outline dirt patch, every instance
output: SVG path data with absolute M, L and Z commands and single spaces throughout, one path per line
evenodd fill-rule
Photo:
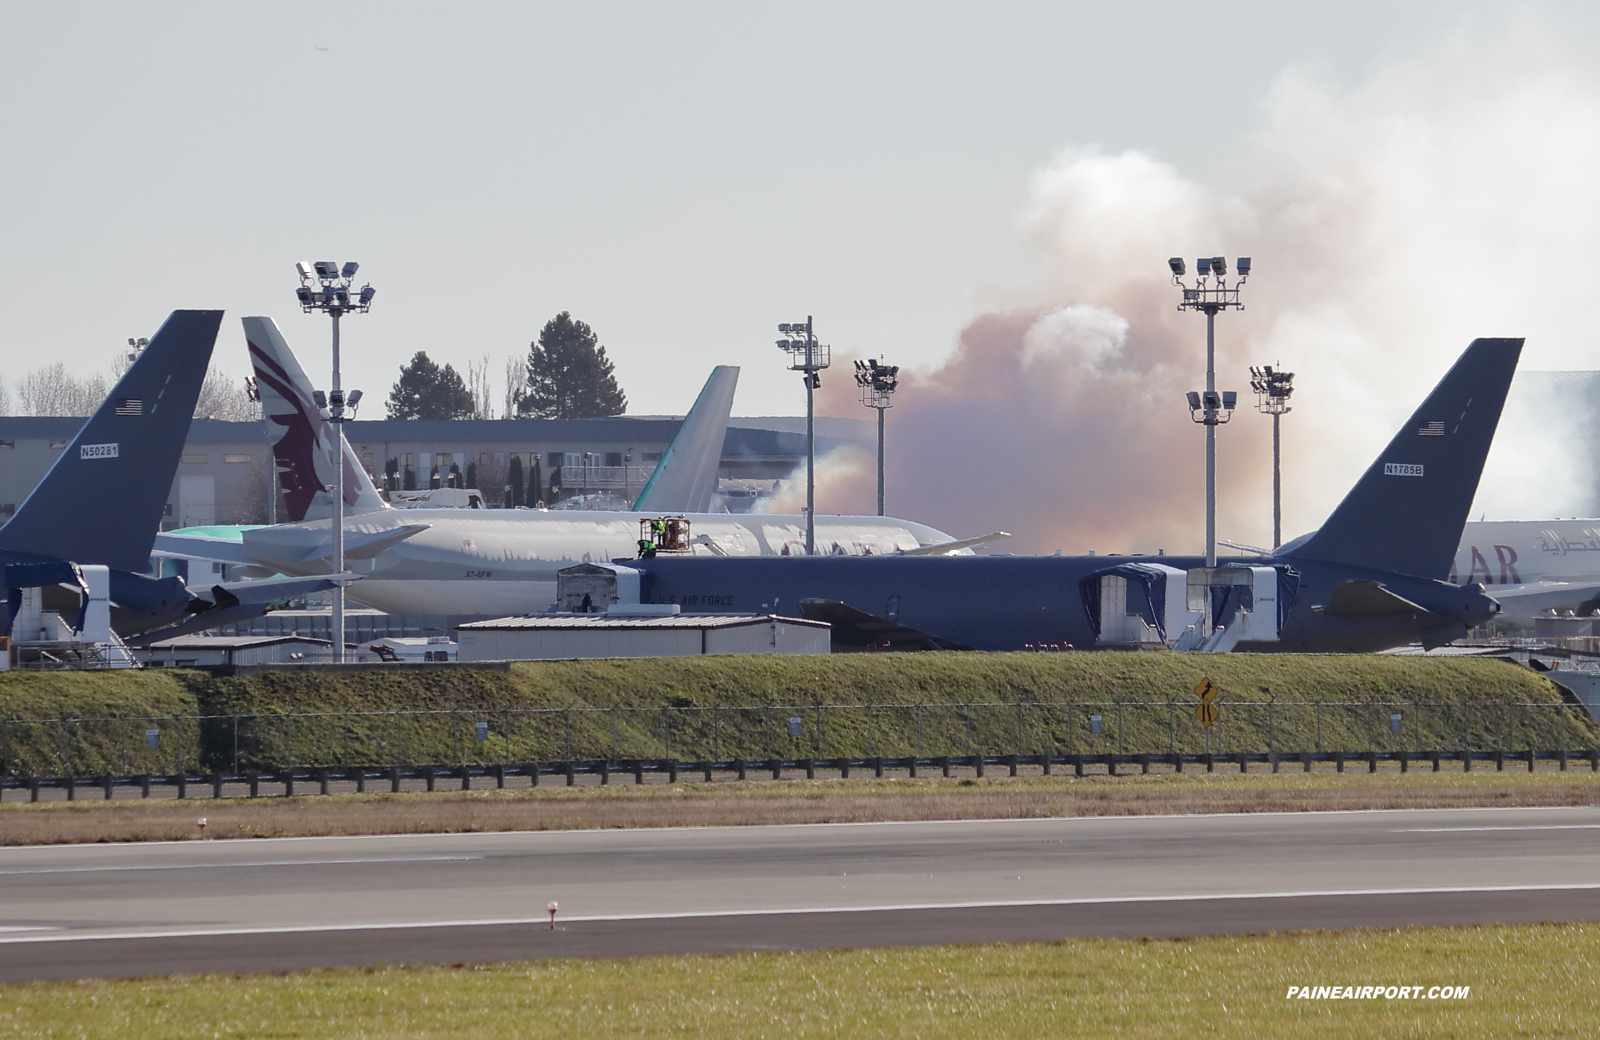
M 198 839 L 197 818 L 206 816 L 208 839 L 336 835 L 469 832 L 1170 814 L 1579 805 L 1600 804 L 1600 778 L 1588 772 L 1531 774 L 1302 774 L 952 779 L 822 780 L 591 788 L 282 797 L 254 799 L 14 804 L 0 805 L 0 845 Z

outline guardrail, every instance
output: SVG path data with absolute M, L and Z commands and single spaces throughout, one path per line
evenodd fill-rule
M 836 771 L 841 779 L 869 771 L 877 778 L 896 770 L 915 778 L 924 770 L 936 770 L 946 778 L 959 768 L 984 778 L 987 768 L 998 767 L 1017 777 L 1019 768 L 1038 766 L 1047 777 L 1058 767 L 1070 768 L 1080 778 L 1094 771 L 1117 776 L 1121 767 L 1135 767 L 1148 774 L 1152 766 L 1168 765 L 1181 774 L 1187 766 L 1203 767 L 1207 773 L 1230 764 L 1247 773 L 1252 762 L 1266 764 L 1272 773 L 1297 766 L 1310 773 L 1314 763 L 1333 763 L 1341 774 L 1350 766 L 1365 766 L 1368 772 L 1377 773 L 1380 762 L 1398 762 L 1403 773 L 1418 765 L 1439 773 L 1446 763 L 1458 763 L 1468 773 L 1476 762 L 1492 763 L 1497 771 L 1523 762 L 1531 773 L 1539 761 L 1555 761 L 1563 772 L 1576 763 L 1600 773 L 1600 751 L 1412 751 L 1162 754 L 1109 754 L 966 756 L 698 761 L 652 759 L 539 762 L 493 765 L 287 768 L 267 773 L 252 771 L 240 774 L 183 772 L 167 775 L 8 778 L 0 781 L 0 798 L 7 789 L 27 790 L 30 801 L 39 801 L 41 790 L 65 789 L 67 800 L 75 800 L 79 791 L 98 791 L 109 801 L 117 787 L 139 787 L 142 798 L 150 798 L 153 787 L 171 788 L 179 799 L 190 798 L 189 788 L 208 789 L 211 798 L 223 798 L 225 786 L 248 785 L 248 798 L 262 797 L 262 786 L 281 786 L 283 796 L 307 793 L 329 794 L 331 783 L 354 783 L 357 792 L 368 791 L 370 783 L 399 793 L 405 780 L 423 780 L 429 792 L 441 781 L 458 781 L 462 790 L 471 789 L 474 779 L 493 778 L 497 788 L 507 788 L 509 779 L 524 778 L 537 787 L 541 776 L 560 779 L 572 787 L 580 776 L 595 776 L 605 785 L 620 777 L 643 785 L 645 774 L 665 775 L 668 783 L 698 777 L 709 783 L 718 772 L 743 781 L 754 775 L 781 779 L 787 772 L 813 779 L 820 773 Z
M 1205 730 L 1192 714 L 1195 702 L 1069 702 L 807 705 L 493 709 L 0 719 L 0 777 L 8 782 L 77 776 L 272 774 L 288 769 L 488 767 L 530 762 L 887 760 L 994 759 L 1008 755 L 1059 762 L 1075 756 L 1282 754 L 1306 749 L 1315 754 L 1461 752 L 1586 751 L 1600 749 L 1600 727 L 1582 706 L 1567 704 L 1225 701 L 1217 725 Z

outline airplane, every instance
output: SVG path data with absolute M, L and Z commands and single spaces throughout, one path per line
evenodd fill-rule
M 177 634 L 264 613 L 274 601 L 332 586 L 333 579 L 215 586 L 199 593 L 190 591 L 180 577 L 155 578 L 148 575 L 152 546 L 179 462 L 222 317 L 222 311 L 174 310 L 14 515 L 0 529 L 0 558 L 7 595 L 6 633 L 22 640 L 39 634 L 16 627 L 21 617 L 37 618 L 62 586 L 77 593 L 78 618 L 74 628 L 109 641 L 112 631 L 125 637 L 160 632 Z
M 517 614 L 544 610 L 555 600 L 558 571 L 576 564 L 634 556 L 641 536 L 640 519 L 670 515 L 687 520 L 692 536 L 691 554 L 739 556 L 804 554 L 805 517 L 793 515 L 696 512 L 710 505 L 737 369 L 715 371 L 640 497 L 645 509 L 635 511 L 395 509 L 385 502 L 347 444 L 345 452 L 345 564 L 363 578 L 346 593 L 352 600 L 391 613 L 456 614 Z M 240 528 L 238 541 L 169 531 L 157 538 L 157 552 L 253 567 L 258 574 L 317 575 L 330 570 L 334 433 L 318 413 L 308 379 L 272 319 L 250 317 L 243 322 L 264 411 L 281 433 L 272 448 L 290 516 L 304 519 L 275 526 Z M 960 540 L 925 525 L 886 516 L 817 516 L 815 526 L 818 550 L 840 556 L 969 552 L 971 546 L 1007 536 L 1003 531 Z
M 1429 649 L 1449 642 L 1495 617 L 1501 607 L 1479 583 L 1463 587 L 1450 582 L 1450 568 L 1524 341 L 1520 339 L 1479 339 L 1474 341 L 1318 530 L 1288 542 L 1270 555 L 1220 560 L 1214 569 L 1197 557 L 1063 557 L 714 559 L 654 558 L 597 567 L 629 576 L 614 587 L 660 609 L 765 612 L 832 622 L 835 650 L 956 648 L 977 650 L 1159 648 L 1221 652 L 1370 652 L 1419 641 Z

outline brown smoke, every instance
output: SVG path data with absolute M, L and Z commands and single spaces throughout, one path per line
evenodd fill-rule
M 1049 275 L 1027 302 L 992 309 L 970 320 L 950 357 L 931 370 L 907 372 L 889 413 L 887 511 L 964 536 L 1005 528 L 1018 536 L 1000 551 L 1199 551 L 1204 536 L 1203 431 L 1189 420 L 1183 392 L 1203 386 L 1205 318 L 1175 310 L 1179 295 L 1166 271 L 1167 256 L 1205 254 L 1252 255 L 1256 269 L 1243 294 L 1248 310 L 1217 317 L 1218 389 L 1239 391 L 1241 407 L 1219 433 L 1219 536 L 1258 545 L 1271 544 L 1270 421 L 1254 411 L 1247 366 L 1279 363 L 1297 374 L 1294 411 L 1284 419 L 1284 539 L 1315 528 L 1473 336 L 1528 335 L 1523 368 L 1596 368 L 1586 292 L 1574 293 L 1570 271 L 1593 269 L 1588 245 L 1600 238 L 1600 196 L 1588 189 L 1600 173 L 1600 93 L 1593 76 L 1505 65 L 1486 83 L 1458 49 L 1345 89 L 1289 72 L 1269 92 L 1246 165 L 1254 174 L 1234 197 L 1207 190 L 1146 153 L 1068 149 L 1035 175 L 1021 228 L 1048 261 Z M 1540 432 L 1503 425 L 1474 511 L 1502 517 L 1564 515 L 1574 481 L 1552 467 L 1530 488 L 1515 463 Z M 820 467 L 818 512 L 872 512 L 875 477 L 870 459 Z M 836 358 L 819 400 L 822 413 L 866 419 L 843 358 Z

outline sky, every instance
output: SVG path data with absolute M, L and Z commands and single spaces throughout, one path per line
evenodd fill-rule
M 1294 413 L 1285 418 L 1285 536 L 1313 528 L 1473 335 L 1527 335 L 1524 368 L 1600 368 L 1587 298 L 1600 238 L 1600 75 L 1592 71 L 1600 9 L 1578 4 L 898 3 L 279 4 L 0 4 L 0 183 L 6 215 L 0 262 L 0 347 L 9 379 L 50 359 L 101 372 L 127 337 L 150 334 L 173 307 L 223 307 L 229 314 L 215 364 L 241 377 L 247 370 L 237 316 L 275 316 L 311 373 L 327 372 L 327 322 L 294 306 L 295 260 L 357 260 L 379 293 L 371 312 L 345 322 L 343 382 L 381 399 L 414 351 L 460 368 L 487 355 L 497 374 L 562 309 L 591 324 L 612 357 L 634 414 L 682 413 L 715 363 L 742 366 L 738 414 L 796 414 L 804 398 L 774 344 L 776 323 L 811 316 L 837 357 L 820 399 L 826 412 L 865 417 L 845 371 L 852 356 L 883 355 L 908 375 L 890 418 L 890 510 L 964 534 L 1013 529 L 1015 551 L 1198 549 L 1201 443 L 1180 398 L 1203 379 L 1203 319 L 1174 312 L 1167 256 L 1253 255 L 1246 311 L 1218 320 L 1222 387 L 1246 391 L 1246 365 L 1277 361 L 1298 374 Z M 1570 514 L 1578 486 L 1560 473 L 1561 430 L 1504 430 L 1478 500 L 1484 516 Z M 1221 535 L 1257 544 L 1270 537 L 1270 424 L 1243 411 L 1221 435 Z M 829 459 L 819 510 L 871 509 L 870 465 Z

